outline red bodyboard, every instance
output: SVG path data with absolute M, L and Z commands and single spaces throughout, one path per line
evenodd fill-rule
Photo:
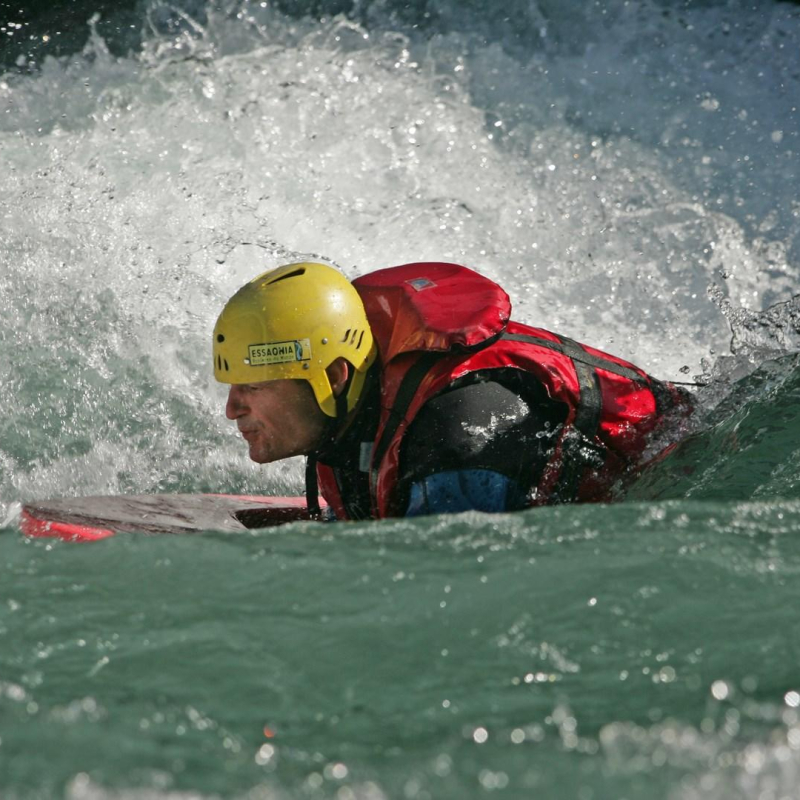
M 69 541 L 95 541 L 113 536 L 119 533 L 136 532 L 151 534 L 189 534 L 209 530 L 232 532 L 256 528 L 272 527 L 290 522 L 309 519 L 305 497 L 240 496 L 217 494 L 164 494 L 160 495 L 100 496 L 31 501 L 23 506 L 19 524 L 25 536 L 58 538 Z

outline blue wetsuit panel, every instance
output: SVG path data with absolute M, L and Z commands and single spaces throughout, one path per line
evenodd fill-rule
M 412 484 L 410 488 L 409 504 L 405 515 L 409 517 L 443 513 L 455 513 L 472 510 L 490 513 L 517 510 L 525 507 L 525 494 L 516 482 L 501 473 L 484 469 L 465 469 L 448 471 L 429 476 Z

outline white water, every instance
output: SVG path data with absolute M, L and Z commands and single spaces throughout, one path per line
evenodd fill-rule
M 198 488 L 297 491 L 300 465 L 253 469 L 221 413 L 224 393 L 210 378 L 209 332 L 225 298 L 254 273 L 307 255 L 330 260 L 351 275 L 411 260 L 453 260 L 477 268 L 508 287 L 519 320 L 560 331 L 635 361 L 662 378 L 685 379 L 711 369 L 729 351 L 730 331 L 725 315 L 756 313 L 795 294 L 800 270 L 800 205 L 797 199 L 800 20 L 796 6 L 715 2 L 681 13 L 659 3 L 615 1 L 578 10 L 544 2 L 527 4 L 517 37 L 512 23 L 455 3 L 435 3 L 440 25 L 433 37 L 391 23 L 378 4 L 368 8 L 369 28 L 344 18 L 291 20 L 265 3 L 239 3 L 171 37 L 150 35 L 141 54 L 115 58 L 95 34 L 83 54 L 45 62 L 37 75 L 0 77 L 0 345 L 0 513 L 25 496 Z

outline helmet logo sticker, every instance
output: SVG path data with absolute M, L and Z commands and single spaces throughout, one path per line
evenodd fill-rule
M 425 289 L 435 287 L 437 284 L 427 278 L 422 277 L 418 278 L 410 279 L 405 282 L 413 287 L 417 291 L 421 291 Z
M 306 338 L 301 340 L 293 340 L 249 345 L 248 350 L 250 366 L 260 366 L 292 362 L 307 361 L 311 359 L 311 349 L 310 340 Z

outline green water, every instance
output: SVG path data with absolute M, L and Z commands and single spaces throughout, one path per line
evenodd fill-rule
M 800 24 L 796 4 L 731 0 L 605 0 L 593 3 L 340 0 L 174 0 L 133 2 L 77 31 L 75 19 L 93 4 L 82 1 L 60 14 L 55 3 L 4 7 L 0 108 L 0 798 L 15 800 L 436 800 L 486 798 L 553 800 L 781 800 L 800 797 L 800 367 L 797 175 Z M 610 505 L 535 509 L 526 513 L 323 526 L 307 524 L 227 536 L 211 531 L 192 537 L 125 535 L 87 546 L 23 538 L 16 523 L 20 503 L 45 497 L 170 491 L 299 494 L 302 464 L 253 466 L 223 413 L 224 397 L 210 372 L 210 331 L 225 300 L 257 272 L 307 257 L 328 260 L 353 277 L 375 268 L 424 259 L 463 262 L 503 284 L 513 301 L 515 319 L 561 332 L 632 360 L 663 379 L 714 378 L 699 395 L 694 429 Z
M 238 536 L 152 537 L 131 535 L 88 546 L 26 541 L 9 532 L 0 541 L 6 587 L 0 617 L 0 749 L 4 782 L 19 796 L 54 796 L 87 780 L 99 786 L 189 790 L 205 796 L 243 796 L 255 787 L 282 797 L 476 797 L 495 789 L 516 798 L 535 788 L 545 797 L 669 797 L 682 780 L 692 787 L 710 774 L 720 797 L 735 797 L 753 748 L 764 756 L 754 780 L 776 773 L 788 791 L 800 746 L 800 724 L 788 693 L 798 688 L 797 659 L 800 552 L 800 501 L 763 503 L 670 502 L 540 510 L 494 518 L 467 515 L 450 519 L 328 527 L 308 524 Z

